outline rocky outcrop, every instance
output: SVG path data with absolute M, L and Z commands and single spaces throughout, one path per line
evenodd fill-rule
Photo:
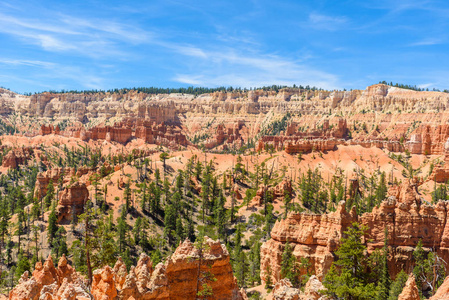
M 211 149 L 221 145 L 221 149 L 240 148 L 244 142 L 241 134 L 239 133 L 244 125 L 244 121 L 237 121 L 232 124 L 228 124 L 227 126 L 223 124 L 218 125 L 215 130 L 215 134 L 213 138 L 207 139 L 204 143 L 205 149 Z
M 74 168 L 64 168 L 56 167 L 37 174 L 34 193 L 34 197 L 40 199 L 46 195 L 48 186 L 51 180 L 56 189 L 57 184 L 61 181 L 63 186 L 67 186 L 74 177 L 80 182 L 85 183 L 89 183 L 89 177 L 92 173 L 94 169 L 87 167 L 80 167 L 75 170 Z
M 42 125 L 40 131 L 40 135 L 45 135 L 56 134 L 60 134 L 60 129 L 58 125 L 56 126 L 54 126 L 50 124 L 51 125 Z
M 200 251 L 191 242 L 186 241 L 179 246 L 171 257 L 170 257 L 163 263 L 158 264 L 153 271 L 152 266 L 147 256 L 141 256 L 140 260 L 135 269 L 130 271 L 126 278 L 122 291 L 119 291 L 119 296 L 125 294 L 130 295 L 130 289 L 126 287 L 137 286 L 138 299 L 196 299 L 197 285 L 199 279 L 200 285 L 200 290 L 203 283 L 210 285 L 215 299 L 244 299 L 245 295 L 240 292 L 233 276 L 228 253 L 224 245 L 223 245 L 206 237 L 205 242 L 207 247 L 200 258 Z M 215 280 L 207 279 L 206 272 L 209 272 Z
M 406 144 L 407 149 L 409 150 L 411 154 L 439 155 L 446 154 L 445 145 L 449 137 L 449 124 L 435 125 L 436 126 L 425 124 L 427 125 L 422 125 L 417 129 L 414 132 L 411 136 L 410 140 Z
M 301 293 L 300 289 L 294 288 L 293 287 L 291 283 L 288 279 L 282 279 L 275 284 L 273 289 L 272 292 L 272 298 L 275 300 L 298 300 L 301 298 L 299 298 Z
M 2 162 L 2 167 L 8 168 L 15 169 L 20 165 L 26 164 L 26 162 L 30 159 L 33 154 L 33 149 L 29 148 L 13 148 L 3 157 Z
M 150 119 L 140 118 L 125 118 L 111 126 L 97 126 L 89 129 L 80 124 L 68 128 L 62 132 L 53 129 L 52 125 L 48 126 L 43 125 L 41 131 L 42 135 L 54 133 L 69 137 L 79 138 L 84 141 L 95 140 L 103 140 L 109 142 L 114 142 L 122 144 L 126 144 L 134 138 L 143 139 L 146 143 L 166 146 L 177 150 L 179 146 L 186 146 L 189 144 L 178 123 L 174 122 L 167 123 L 163 122 L 158 123 L 154 121 L 160 119 L 159 117 Z
M 420 300 L 419 291 L 415 281 L 415 277 L 412 272 L 412 274 L 410 274 L 408 279 L 401 293 L 398 297 L 398 300 Z
M 339 91 L 328 91 L 305 88 L 286 88 L 278 90 L 222 91 L 199 95 L 173 93 L 169 94 L 151 94 L 136 90 L 90 93 L 44 93 L 31 96 L 23 96 L 4 90 L 0 93 L 0 115 L 6 124 L 11 124 L 7 117 L 14 113 L 23 117 L 25 123 L 33 122 L 32 126 L 19 126 L 13 130 L 29 136 L 57 134 L 57 128 L 46 125 L 36 131 L 36 121 L 39 125 L 66 121 L 73 127 L 64 129 L 60 134 L 85 140 L 95 139 L 121 143 L 126 143 L 135 137 L 157 144 L 173 148 L 186 144 L 197 135 L 209 137 L 203 144 L 208 148 L 219 150 L 234 148 L 256 142 L 260 151 L 267 146 L 286 150 L 291 154 L 312 151 L 332 151 L 334 147 L 346 142 L 367 147 L 381 147 L 390 151 L 409 151 L 419 154 L 442 154 L 445 142 L 449 136 L 448 120 L 449 94 L 440 92 L 414 91 L 380 84 L 376 84 L 363 90 Z M 263 134 L 273 129 L 274 121 L 281 118 L 289 112 L 288 124 L 283 124 L 279 136 L 268 136 Z
M 281 259 L 284 248 L 287 241 L 294 247 L 293 253 L 298 259 L 302 257 L 307 259 L 312 266 L 315 274 L 321 279 L 329 269 L 334 259 L 333 252 L 337 249 L 341 238 L 350 224 L 358 220 L 354 212 L 347 212 L 345 206 L 345 202 L 340 202 L 336 211 L 331 213 L 322 215 L 310 214 L 297 214 L 289 215 L 286 219 L 276 222 L 271 232 L 271 239 L 263 244 L 261 248 L 261 277 L 266 282 L 267 270 L 270 270 L 271 276 L 274 283 L 280 280 L 280 273 Z
M 117 289 L 114 280 L 114 275 L 112 270 L 110 266 L 105 266 L 104 268 L 94 271 L 93 276 L 92 288 L 91 292 L 95 300 L 114 300 L 117 295 Z
M 322 294 L 326 289 L 316 276 L 312 275 L 309 279 L 305 286 L 303 291 L 297 288 L 294 288 L 291 283 L 288 279 L 283 279 L 276 283 L 272 291 L 272 299 L 277 300 L 327 300 L 328 298 Z
M 414 183 L 405 182 L 403 185 L 390 189 L 388 199 L 383 202 L 371 212 L 358 216 L 353 212 L 346 212 L 344 202 L 341 202 L 335 212 L 322 215 L 308 214 L 291 214 L 285 220 L 277 221 L 271 233 L 271 239 L 263 244 L 261 248 L 261 277 L 266 281 L 267 269 L 271 271 L 272 283 L 280 280 L 280 266 L 282 253 L 287 241 L 294 247 L 293 253 L 298 259 L 303 258 L 308 259 L 312 266 L 313 271 L 320 279 L 325 274 L 334 260 L 334 252 L 338 247 L 344 232 L 351 223 L 358 222 L 367 227 L 366 242 L 369 254 L 383 246 L 385 229 L 388 228 L 388 241 L 391 255 L 388 262 L 390 272 L 393 276 L 401 270 L 411 271 L 413 264 L 413 250 L 420 239 L 426 250 L 435 249 L 440 256 L 446 261 L 449 257 L 449 228 L 447 220 L 448 203 L 441 201 L 433 206 L 423 203 L 418 194 Z
M 64 300 L 68 299 L 72 300 L 79 299 L 86 300 L 91 298 L 85 287 L 83 280 L 75 271 L 72 267 L 68 265 L 66 257 L 63 255 L 60 259 L 56 269 L 50 255 L 42 266 L 41 262 L 37 262 L 31 278 L 29 278 L 29 273 L 25 272 L 22 276 L 17 286 L 13 288 L 9 294 L 9 300 L 23 300 L 27 299 L 38 300 Z
M 186 137 L 182 132 L 180 127 L 163 123 L 157 123 L 146 120 L 137 120 L 135 131 L 135 137 L 142 139 L 147 143 L 167 146 L 171 148 L 176 149 L 180 146 L 186 146 L 189 144 Z
M 108 267 L 95 271 L 92 292 L 96 299 L 112 299 L 116 296 L 120 299 L 160 299 L 195 299 L 197 291 L 197 282 L 209 284 L 212 289 L 214 299 L 245 299 L 246 294 L 239 290 L 232 272 L 229 255 L 224 245 L 210 239 L 206 238 L 204 251 L 201 258 L 199 249 L 189 241 L 184 241 L 164 263 L 159 263 L 154 269 L 150 259 L 147 255 L 141 254 L 138 263 L 127 272 L 123 261 L 119 259 L 113 269 Z M 213 279 L 207 279 L 206 272 L 210 272 Z
M 86 203 L 89 197 L 89 192 L 85 183 L 76 182 L 62 189 L 59 195 L 59 200 L 57 208 L 58 222 L 65 220 L 70 222 L 73 218 L 73 217 L 83 212 L 85 203 Z
M 137 265 L 128 272 L 121 258 L 117 262 L 113 268 L 106 266 L 93 272 L 93 278 L 91 294 L 95 300 L 122 299 L 174 299 L 196 299 L 198 282 L 200 292 L 203 284 L 207 284 L 211 287 L 214 299 L 247 299 L 245 291 L 239 289 L 232 272 L 229 254 L 225 246 L 205 236 L 205 242 L 203 251 L 187 240 L 180 245 L 176 250 L 164 263 L 159 263 L 154 269 L 150 258 L 146 254 L 141 254 Z M 24 273 L 19 283 L 9 294 L 9 300 L 42 299 L 46 300 L 81 299 L 92 299 L 85 287 L 84 281 L 67 262 L 65 256 L 61 257 L 56 269 L 50 255 L 44 264 L 37 263 L 32 278 L 29 278 L 28 272 Z
M 252 201 L 252 203 L 259 206 L 263 204 L 264 197 L 266 197 L 269 193 L 271 198 L 270 199 L 274 201 L 275 200 L 281 198 L 282 200 L 283 198 L 288 195 L 292 200 L 293 194 L 292 182 L 291 179 L 286 178 L 274 187 L 270 188 L 265 185 L 260 185 L 259 189 L 257 191 L 255 196 Z

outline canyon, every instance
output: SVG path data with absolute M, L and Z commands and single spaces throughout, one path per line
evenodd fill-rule
M 263 150 L 267 144 L 277 149 L 285 149 L 289 154 L 312 151 L 331 151 L 340 144 L 383 148 L 396 152 L 408 151 L 413 154 L 440 155 L 444 153 L 444 145 L 449 137 L 448 114 L 444 112 L 449 104 L 448 94 L 441 92 L 429 92 L 407 90 L 380 84 L 369 87 L 365 90 L 341 91 L 329 91 L 286 88 L 276 91 L 217 92 L 202 95 L 172 94 L 153 95 L 131 90 L 124 94 L 118 93 L 69 94 L 46 93 L 24 96 L 0 89 L 0 102 L 3 108 L 0 115 L 5 123 L 15 128 L 16 132 L 27 136 L 52 134 L 77 137 L 86 140 L 103 140 L 125 144 L 135 137 L 149 143 L 174 147 L 185 146 L 196 138 L 196 145 L 204 144 L 207 149 L 237 149 L 251 142 L 257 143 L 257 150 Z M 274 136 L 266 128 L 285 114 L 289 115 L 286 127 Z M 37 124 L 41 124 L 40 130 L 35 129 Z
M 413 91 L 376 83 L 364 90 L 336 91 L 296 88 L 220 91 L 200 95 L 180 94 L 150 94 L 134 90 L 109 92 L 61 93 L 47 92 L 26 97 L 0 88 L 0 149 L 2 185 L 0 190 L 5 198 L 20 185 L 25 186 L 23 210 L 30 218 L 23 223 L 27 234 L 10 230 L 6 235 L 14 246 L 11 260 L 19 261 L 20 242 L 27 244 L 28 257 L 32 255 L 29 244 L 38 243 L 30 237 L 32 225 L 42 234 L 33 274 L 24 272 L 9 294 L 10 299 L 195 299 L 206 281 L 215 299 L 247 299 L 247 294 L 268 299 L 332 299 L 322 293 L 325 275 L 338 259 L 336 252 L 349 227 L 356 222 L 366 227 L 363 240 L 369 256 L 388 243 L 388 271 L 393 280 L 402 269 L 410 275 L 416 263 L 413 253 L 420 240 L 426 253 L 435 253 L 444 261 L 449 261 L 449 233 L 446 185 L 449 178 L 449 94 L 441 92 Z M 103 228 L 114 233 L 115 256 L 127 254 L 114 264 L 98 265 L 89 283 L 87 272 L 78 273 L 70 265 L 76 257 L 61 254 L 50 241 L 48 229 L 53 208 L 56 215 L 56 224 L 67 232 L 67 248 L 85 240 L 88 226 L 77 222 L 80 214 L 91 213 L 95 221 L 91 229 Z M 307 261 L 311 266 L 299 275 L 311 274 L 302 291 L 280 274 L 287 242 L 292 246 L 295 261 Z M 304 202 L 304 181 L 314 172 L 319 175 L 317 181 L 323 190 L 313 191 L 315 200 L 327 197 L 321 212 L 316 214 Z M 360 201 L 371 196 L 379 178 L 383 178 L 387 191 L 384 198 L 366 212 L 358 213 Z M 248 279 L 238 265 L 239 259 L 254 259 L 255 239 L 260 244 L 259 269 L 250 261 L 246 269 L 259 270 L 256 277 Z M 420 289 L 411 275 L 398 299 L 415 299 Z M 448 294 L 447 279 L 435 293 L 432 299 L 445 299 Z M 22 222 L 14 205 L 9 204 L 11 223 Z M 204 248 L 198 249 L 199 231 L 208 231 L 214 239 L 204 237 Z M 1 261 L 0 268 L 9 274 L 18 263 Z M 341 193 L 331 201 L 331 192 L 340 179 Z M 50 187 L 55 191 L 47 208 L 43 206 Z M 153 254 L 161 251 L 161 263 L 153 263 Z M 129 232 L 121 237 L 120 221 Z M 238 230 L 242 230 L 242 241 L 237 242 Z M 224 214 L 214 206 L 221 202 Z M 221 216 L 226 221 L 218 227 Z M 152 252 L 145 255 L 144 246 Z M 271 293 L 263 287 L 270 284 Z M 31 217 L 33 209 L 39 212 Z

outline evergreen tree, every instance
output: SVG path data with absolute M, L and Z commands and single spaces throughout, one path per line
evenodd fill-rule
M 299 285 L 299 272 L 297 263 L 296 258 L 293 254 L 293 248 L 288 241 L 287 241 L 285 245 L 281 260 L 281 269 L 280 274 L 282 278 L 286 278 L 289 279 L 293 286 L 296 287 Z
M 181 218 L 178 217 L 176 221 L 176 232 L 177 240 L 181 242 L 185 239 L 185 235 L 183 225 Z
M 44 195 L 44 200 L 45 208 L 48 209 L 52 204 L 53 199 L 54 201 L 54 195 L 55 193 L 52 179 L 50 179 L 49 183 L 47 186 L 47 191 L 45 197 Z
M 176 229 L 177 213 L 173 205 L 168 205 L 165 212 L 164 225 L 164 234 L 169 238 L 169 242 L 171 243 L 175 242 L 173 238 L 175 234 Z
M 442 283 L 446 276 L 445 266 L 445 262 L 435 253 L 431 251 L 428 253 L 424 250 L 423 245 L 420 239 L 413 253 L 415 260 L 415 266 L 413 272 L 418 287 L 427 285 L 430 289 L 432 295 Z
M 248 263 L 246 255 L 244 251 L 240 251 L 237 255 L 236 259 L 234 272 L 236 276 L 237 280 L 238 283 L 240 287 L 245 287 L 246 285 L 247 276 L 249 269 Z
M 20 278 L 22 274 L 26 271 L 30 271 L 31 269 L 30 262 L 29 264 L 29 259 L 21 252 L 19 252 L 17 267 L 15 271 L 15 276 L 16 280 Z
M 361 239 L 366 229 L 364 226 L 354 223 L 345 233 L 345 237 L 341 239 L 341 244 L 339 248 L 335 253 L 339 259 L 332 264 L 330 271 L 326 275 L 323 284 L 327 289 L 327 293 L 331 296 L 349 300 L 364 299 L 371 299 L 375 297 L 377 293 L 376 286 L 368 281 L 369 275 L 367 271 L 367 259 L 365 256 L 366 246 L 362 244 Z
M 377 299 L 381 300 L 385 300 L 389 297 L 389 293 L 391 281 L 388 268 L 388 253 L 389 255 L 388 246 L 388 230 L 386 226 L 384 233 L 384 245 L 382 251 L 381 267 L 380 274 L 380 278 L 378 286 L 379 292 L 377 298 Z
M 165 181 L 166 175 L 166 161 L 169 157 L 169 154 L 165 152 L 164 152 L 160 154 L 160 159 L 163 163 L 164 179 Z
M 397 300 L 399 295 L 402 293 L 404 287 L 406 282 L 408 279 L 408 274 L 403 271 L 405 270 L 401 270 L 396 276 L 396 278 L 391 285 L 391 288 L 389 294 L 388 300 Z
M 127 225 L 125 220 L 121 217 L 118 220 L 117 231 L 118 229 L 118 236 L 119 248 L 119 252 L 120 254 L 124 253 L 125 245 L 126 245 L 126 241 Z
M 48 220 L 48 225 L 47 229 L 48 235 L 48 242 L 51 246 L 52 245 L 53 239 L 58 229 L 57 220 L 56 214 L 55 207 L 53 206 L 50 214 Z
M 56 254 L 56 257 L 60 257 L 63 254 L 68 255 L 68 251 L 66 239 L 66 235 L 67 233 L 63 226 L 60 226 L 57 231 L 53 240 L 52 245 L 52 253 Z
M 221 190 L 217 199 L 217 204 L 216 204 L 214 213 L 215 217 L 215 223 L 217 230 L 217 234 L 219 238 L 220 239 L 226 243 L 227 241 L 227 226 L 228 220 L 225 206 L 226 200 Z
M 126 182 L 125 189 L 123 195 L 125 199 L 125 208 L 126 212 L 129 212 L 131 207 L 131 194 L 130 181 L 128 178 L 127 184 Z

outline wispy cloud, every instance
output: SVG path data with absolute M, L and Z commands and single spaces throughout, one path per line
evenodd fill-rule
M 426 83 L 424 84 L 419 84 L 418 87 L 419 88 L 423 89 L 431 87 L 434 87 L 435 85 L 435 83 Z
M 115 56 L 122 54 L 125 56 L 120 50 L 119 43 L 130 43 L 135 45 L 148 41 L 151 37 L 150 33 L 137 27 L 110 21 L 100 20 L 91 20 L 73 17 L 62 14 L 55 13 L 43 22 L 42 19 L 36 19 L 19 16 L 8 15 L 0 12 L 0 32 L 13 36 L 22 40 L 23 43 L 36 45 L 47 51 L 58 52 L 77 52 L 87 56 L 97 57 L 110 55 Z
M 215 51 L 201 51 L 206 54 L 200 60 L 195 56 L 191 56 L 195 59 L 192 65 L 194 66 L 189 73 L 179 73 L 174 76 L 173 80 L 181 83 L 208 86 L 229 86 L 252 87 L 276 84 L 282 85 L 307 84 L 331 89 L 338 88 L 338 77 L 332 74 L 318 70 L 312 67 L 272 54 L 271 55 L 254 53 L 248 54 L 241 53 L 234 49 L 229 49 L 223 52 Z
M 409 44 L 409 46 L 429 46 L 441 44 L 445 41 L 444 40 L 439 38 L 425 38 L 425 39 Z
M 36 84 L 48 89 L 66 89 L 70 87 L 67 85 L 52 86 L 44 83 L 46 81 L 50 82 L 57 79 L 69 80 L 75 82 L 80 86 L 86 89 L 99 89 L 103 88 L 105 80 L 102 76 L 99 76 L 95 70 L 90 70 L 77 66 L 65 65 L 51 62 L 31 60 L 9 59 L 0 59 L 0 65 L 28 68 L 28 72 L 20 78 L 11 74 L 7 75 L 6 74 L 1 76 L 3 78 L 9 78 L 9 80 L 13 79 L 18 82 L 22 82 L 35 85 Z M 7 68 L 2 68 L 5 73 Z M 39 73 L 39 77 L 35 75 Z
M 0 64 L 9 65 L 21 65 L 25 66 L 42 67 L 52 67 L 56 64 L 49 62 L 34 60 L 30 60 L 10 59 L 0 59 Z
M 334 31 L 339 29 L 349 21 L 346 17 L 338 16 L 330 16 L 322 14 L 315 13 L 311 13 L 310 15 L 309 13 L 308 25 L 314 29 L 330 31 Z

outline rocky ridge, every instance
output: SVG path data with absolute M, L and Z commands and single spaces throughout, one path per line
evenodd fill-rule
M 449 257 L 449 229 L 447 220 L 448 202 L 441 201 L 433 206 L 423 203 L 418 195 L 414 183 L 405 182 L 401 185 L 390 190 L 388 199 L 384 201 L 371 212 L 358 216 L 354 210 L 348 212 L 343 201 L 339 203 L 338 207 L 335 212 L 321 215 L 301 213 L 303 214 L 290 214 L 286 219 L 277 221 L 271 233 L 271 239 L 263 244 L 261 248 L 261 277 L 266 280 L 268 266 L 271 268 L 272 282 L 277 283 L 280 279 L 280 266 L 282 253 L 287 240 L 294 248 L 293 253 L 298 259 L 303 258 L 308 259 L 312 266 L 312 273 L 317 275 L 321 280 L 326 273 L 334 260 L 334 252 L 338 247 L 346 229 L 355 221 L 368 227 L 365 238 L 369 253 L 383 246 L 385 228 L 388 228 L 388 238 L 391 255 L 388 262 L 391 275 L 395 276 L 401 269 L 410 272 L 412 268 L 414 248 L 420 239 L 427 252 L 433 249 L 446 261 Z
M 171 146 L 188 145 L 187 139 L 199 138 L 207 149 L 218 148 L 238 148 L 252 141 L 259 142 L 259 150 L 268 144 L 278 148 L 285 148 L 288 153 L 295 153 L 311 151 L 330 151 L 340 144 L 357 144 L 366 147 L 374 146 L 394 151 L 408 151 L 418 154 L 443 154 L 444 144 L 449 139 L 448 114 L 444 112 L 449 105 L 449 94 L 441 92 L 421 92 L 402 89 L 381 84 L 377 84 L 362 90 L 344 91 L 325 91 L 287 88 L 277 91 L 217 92 L 203 95 L 167 94 L 154 95 L 133 91 L 125 93 L 108 93 L 70 94 L 44 93 L 31 96 L 21 96 L 5 90 L 0 91 L 1 116 L 5 123 L 13 125 L 23 135 L 54 134 L 77 137 L 84 140 L 97 139 L 125 144 L 134 138 L 141 138 L 150 143 Z M 277 137 L 264 134 L 264 130 L 286 113 L 290 113 L 289 126 Z M 31 122 L 33 126 L 23 124 L 10 117 L 14 113 Z M 58 127 L 65 121 L 72 125 L 65 128 Z M 36 124 L 44 125 L 37 131 Z
M 58 262 L 58 267 L 54 266 L 51 255 L 42 266 L 41 262 L 36 263 L 35 270 L 30 278 L 28 272 L 25 272 L 18 284 L 9 294 L 9 300 L 41 299 L 46 300 L 60 300 L 93 299 L 98 300 L 121 299 L 196 299 L 197 292 L 202 290 L 203 284 L 208 284 L 211 288 L 214 299 L 247 299 L 245 291 L 239 289 L 233 274 L 229 259 L 229 254 L 225 246 L 205 236 L 203 251 L 187 240 L 181 244 L 171 256 L 154 267 L 149 257 L 145 254 L 141 254 L 138 263 L 128 271 L 120 257 L 113 268 L 106 266 L 93 272 L 93 280 L 90 292 L 87 286 L 85 277 L 81 276 L 68 264 L 64 255 Z

